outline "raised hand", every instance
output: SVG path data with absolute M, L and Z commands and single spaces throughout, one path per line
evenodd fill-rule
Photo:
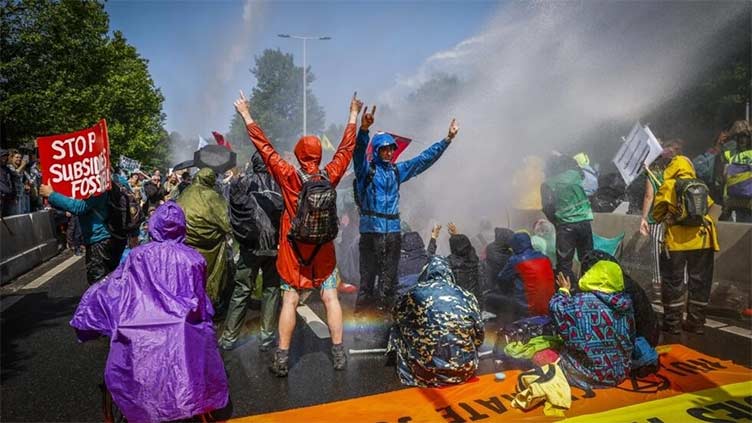
M 450 222 L 448 225 L 448 231 L 450 235 L 458 235 L 459 233 L 455 224 Z
M 250 112 L 250 107 L 249 103 L 242 90 L 240 90 L 240 94 L 239 98 L 235 100 L 234 105 L 237 112 L 244 120 L 247 125 L 253 122 Z
M 559 287 L 563 289 L 568 290 L 571 288 L 571 283 L 569 277 L 564 275 L 562 272 L 559 272 L 556 277 L 556 281 Z
M 431 237 L 434 239 L 438 239 L 442 226 L 438 224 L 436 224 L 432 230 Z
M 352 98 L 350 105 L 350 112 L 349 119 L 348 123 L 356 123 L 358 114 L 363 107 L 363 102 L 357 99 L 357 92 L 355 92 Z
M 374 122 L 374 118 L 376 110 L 376 105 L 373 105 L 370 114 L 368 111 L 368 107 L 365 107 L 363 115 L 361 119 L 361 130 L 368 130 Z
M 452 140 L 457 134 L 459 130 L 459 127 L 456 121 L 456 118 L 453 118 L 450 124 L 447 137 L 448 140 Z

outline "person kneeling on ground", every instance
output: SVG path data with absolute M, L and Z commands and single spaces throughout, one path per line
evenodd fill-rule
M 478 303 L 474 296 L 456 284 L 447 260 L 438 256 L 433 256 L 419 277 L 418 283 L 405 294 L 398 299 L 393 312 L 394 325 L 391 330 L 387 349 L 387 353 L 395 353 L 398 361 L 397 369 L 401 382 L 406 385 L 432 387 L 462 383 L 473 377 L 478 366 L 477 349 L 482 345 L 484 338 L 484 330 Z
M 549 303 L 550 312 L 559 334 L 564 341 L 559 364 L 564 371 L 570 384 L 586 391 L 591 388 L 610 387 L 620 384 L 627 376 L 630 369 L 635 335 L 635 324 L 631 298 L 624 291 L 624 276 L 618 263 L 606 260 L 598 260 L 588 269 L 579 280 L 580 293 L 570 294 L 571 282 L 562 272 L 557 275 L 558 290 Z
M 103 335 L 110 337 L 110 350 L 105 371 L 105 382 L 115 403 L 129 421 L 169 421 L 188 418 L 226 407 L 229 397 L 227 378 L 216 343 L 212 320 L 214 311 L 205 289 L 206 277 L 206 262 L 200 254 L 185 244 L 186 226 L 184 212 L 173 202 L 168 202 L 158 208 L 148 223 L 152 242 L 133 249 L 124 263 L 105 279 L 89 288 L 83 296 L 70 324 L 76 329 L 79 340 L 84 341 Z

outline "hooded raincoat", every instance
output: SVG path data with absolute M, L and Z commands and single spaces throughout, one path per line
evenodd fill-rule
M 114 400 L 129 422 L 157 422 L 187 418 L 225 407 L 228 400 L 228 384 L 222 361 L 218 351 L 212 322 L 213 310 L 204 287 L 206 266 L 204 258 L 193 249 L 184 244 L 186 230 L 184 212 L 172 201 L 158 208 L 149 221 L 152 242 L 135 248 L 118 268 L 105 279 L 89 288 L 84 295 L 70 323 L 76 330 L 80 340 L 84 341 L 103 335 L 110 337 L 110 349 L 105 370 L 105 382 Z
M 530 237 L 526 232 L 515 233 L 510 242 L 511 246 L 514 253 L 498 276 L 503 291 L 512 290 L 516 302 L 529 316 L 542 315 L 547 315 L 549 311 L 548 304 L 554 292 L 554 277 L 553 270 L 550 260 L 544 255 L 533 248 Z M 513 288 L 509 288 L 510 284 Z
M 488 288 L 493 289 L 498 287 L 497 277 L 506 265 L 513 253 L 511 248 L 510 241 L 514 235 L 513 231 L 507 228 L 495 228 L 495 240 L 486 247 L 485 272 L 486 270 L 486 282 L 489 286 Z
M 549 304 L 550 311 L 558 332 L 564 341 L 564 346 L 560 353 L 561 360 L 559 364 L 564 371 L 570 384 L 585 390 L 592 388 L 617 386 L 628 376 L 635 337 L 635 325 L 631 298 L 624 291 L 624 281 L 621 269 L 615 262 L 602 260 L 592 265 L 579 281 L 580 293 L 573 295 L 562 289 L 554 295 Z
M 207 264 L 207 281 L 206 290 L 213 303 L 217 304 L 228 283 L 227 248 L 226 236 L 231 232 L 227 203 L 223 197 L 214 190 L 216 176 L 213 170 L 208 168 L 203 168 L 195 176 L 192 183 L 181 195 L 177 201 L 185 213 L 187 224 L 186 244 L 193 247 L 203 255 Z
M 333 273 L 336 263 L 336 259 L 333 241 L 322 246 L 309 266 L 302 266 L 293 250 L 288 237 L 292 224 L 292 220 L 297 211 L 299 193 L 302 187 L 302 182 L 295 166 L 285 161 L 268 140 L 260 126 L 254 122 L 246 126 L 248 134 L 274 179 L 281 188 L 285 207 L 281 220 L 277 266 L 280 276 L 286 283 L 295 288 L 309 289 L 318 287 Z M 331 161 L 323 168 L 332 186 L 336 188 L 350 163 L 355 145 L 355 124 L 347 124 L 342 140 Z M 294 153 L 299 163 L 301 171 L 307 174 L 317 174 L 321 163 L 322 149 L 320 140 L 314 136 L 303 136 L 294 147 Z M 310 257 L 316 245 L 298 243 L 301 255 L 305 257 Z
M 450 143 L 445 139 L 437 142 L 412 159 L 394 164 L 381 160 L 378 153 L 380 148 L 392 145 L 396 147 L 396 143 L 393 137 L 386 133 L 378 133 L 372 138 L 373 150 L 371 163 L 367 160 L 366 153 L 369 142 L 369 132 L 361 130 L 358 134 L 354 155 L 354 167 L 356 179 L 356 189 L 360 204 L 360 233 L 389 233 L 400 232 L 399 201 L 399 187 L 403 183 L 425 171 L 439 159 Z M 372 176 L 368 175 L 373 172 Z
M 401 382 L 406 385 L 432 387 L 462 383 L 473 377 L 478 365 L 477 348 L 482 345 L 484 338 L 484 329 L 477 300 L 467 291 L 456 285 L 447 260 L 434 255 L 419 277 L 418 283 L 405 294 L 399 298 L 393 312 L 394 325 L 391 331 L 387 349 L 397 355 L 398 365 L 397 369 Z
M 401 252 L 398 268 L 399 282 L 399 291 L 415 284 L 419 275 L 428 261 L 428 255 L 426 251 L 425 245 L 423 240 L 418 232 L 407 232 L 402 235 Z
M 463 234 L 456 234 L 451 236 L 449 240 L 450 248 L 450 254 L 447 258 L 456 283 L 461 287 L 476 296 L 479 302 L 481 301 L 481 291 L 480 287 L 485 284 L 481 282 L 480 262 L 475 250 L 467 236 Z M 427 251 L 429 255 L 435 255 L 437 247 L 436 240 L 432 238 L 429 243 Z
M 704 217 L 705 225 L 701 226 L 685 226 L 671 223 L 672 217 L 679 214 L 679 201 L 675 188 L 677 179 L 692 179 L 697 177 L 690 159 L 684 156 L 675 156 L 663 172 L 663 183 L 656 194 L 653 205 L 653 215 L 656 221 L 666 223 L 666 231 L 664 239 L 668 251 L 681 251 L 711 249 L 716 252 L 720 250 L 715 223 L 709 215 Z M 708 208 L 714 204 L 712 200 L 708 195 Z

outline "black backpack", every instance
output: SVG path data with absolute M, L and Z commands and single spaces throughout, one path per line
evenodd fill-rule
M 677 179 L 675 187 L 679 211 L 679 215 L 676 219 L 676 223 L 683 226 L 703 226 L 705 223 L 704 218 L 709 209 L 707 200 L 709 194 L 709 190 L 706 184 L 700 179 L 693 178 L 691 179 Z
M 362 201 L 358 193 L 357 178 L 353 179 L 353 194 L 355 203 L 359 210 L 361 215 L 368 216 L 373 216 L 388 219 L 398 219 L 400 218 L 399 214 L 392 215 L 380 213 L 370 210 L 364 210 L 361 203 Z M 371 161 L 364 186 L 364 190 L 367 190 L 373 180 L 376 170 L 376 164 Z M 391 168 L 395 173 L 397 184 L 399 190 L 400 180 L 400 176 L 399 171 L 396 165 L 392 163 Z
M 236 182 L 231 183 L 229 197 L 230 219 L 234 237 L 241 245 L 251 248 L 257 248 L 264 225 L 271 225 L 275 228 L 278 228 L 281 215 L 284 209 L 284 202 L 280 193 L 270 189 L 262 190 L 260 186 L 247 175 Z
M 337 198 L 337 194 L 325 172 L 309 175 L 297 170 L 302 182 L 302 187 L 298 197 L 297 208 L 288 237 L 301 265 L 309 266 L 322 246 L 336 238 L 338 233 Z M 311 244 L 316 245 L 314 251 L 308 259 L 303 258 L 299 250 L 297 243 Z
M 121 239 L 125 238 L 128 234 L 133 233 L 138 230 L 144 217 L 142 208 L 138 200 L 130 189 L 113 178 L 111 188 L 108 194 L 108 209 L 109 217 L 107 220 L 108 229 L 113 236 Z

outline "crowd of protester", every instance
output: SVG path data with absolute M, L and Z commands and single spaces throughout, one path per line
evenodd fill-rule
M 714 147 L 693 161 L 683 155 L 681 140 L 663 142 L 664 154 L 648 167 L 636 212 L 641 213 L 640 233 L 651 238 L 653 265 L 651 285 L 660 292 L 665 315 L 659 320 L 641 286 L 630 278 L 613 255 L 595 248 L 591 221 L 613 190 L 585 153 L 525 159 L 525 163 L 539 163 L 540 176 L 523 179 L 541 182 L 530 202 L 545 216 L 528 228 L 487 227 L 495 234 L 471 238 L 448 223 L 450 255 L 436 256 L 442 226 L 435 225 L 426 246 L 420 233 L 409 230 L 400 214 L 400 186 L 434 165 L 457 138 L 460 126 L 452 119 L 446 136 L 410 160 L 395 161 L 396 142 L 388 132 L 369 133 L 375 121 L 375 106 L 369 110 L 354 96 L 342 140 L 329 162 L 323 166 L 321 141 L 315 136 L 302 136 L 291 154 L 278 151 L 252 116 L 243 94 L 234 104 L 256 151 L 251 165 L 219 175 L 211 168 L 173 172 L 163 177 L 159 169 L 124 173 L 114 168 L 111 191 L 82 201 L 64 196 L 42 183 L 37 163 L 14 151 L 1 150 L 0 177 L 3 216 L 27 213 L 49 205 L 67 216 L 68 243 L 77 255 L 85 248 L 87 280 L 93 286 L 86 292 L 71 323 L 84 341 L 100 334 L 111 336 L 111 354 L 104 380 L 130 420 L 171 420 L 201 414 L 225 406 L 229 392 L 218 351 L 236 348 L 250 303 L 261 292 L 260 350 L 273 351 L 269 368 L 276 376 L 287 377 L 297 306 L 309 291 L 318 291 L 326 310 L 333 369 L 347 369 L 339 295 L 343 286 L 358 285 L 355 312 L 374 310 L 392 318 L 387 354 L 396 359 L 398 376 L 405 385 L 432 386 L 461 383 L 476 374 L 479 348 L 484 339 L 485 315 L 500 328 L 495 353 L 501 364 L 526 370 L 544 367 L 561 375 L 561 383 L 587 390 L 618 385 L 631 375 L 657 370 L 659 333 L 703 332 L 712 279 L 714 253 L 720 249 L 711 207 L 724 204 L 722 219 L 752 222 L 752 154 L 749 123 L 741 120 L 720 135 Z M 336 189 L 353 162 L 354 204 L 336 210 Z M 179 373 L 156 372 L 143 379 L 143 374 L 170 361 Z M 162 379 L 181 379 L 169 390 L 160 389 Z M 133 334 L 126 341 L 115 336 L 121 325 Z M 195 377 L 203 378 L 202 384 L 179 385 Z M 218 337 L 212 322 L 225 320 Z M 199 364 L 181 361 L 190 354 Z M 616 197 L 627 198 L 626 186 Z M 148 340 L 161 335 L 162 344 Z

